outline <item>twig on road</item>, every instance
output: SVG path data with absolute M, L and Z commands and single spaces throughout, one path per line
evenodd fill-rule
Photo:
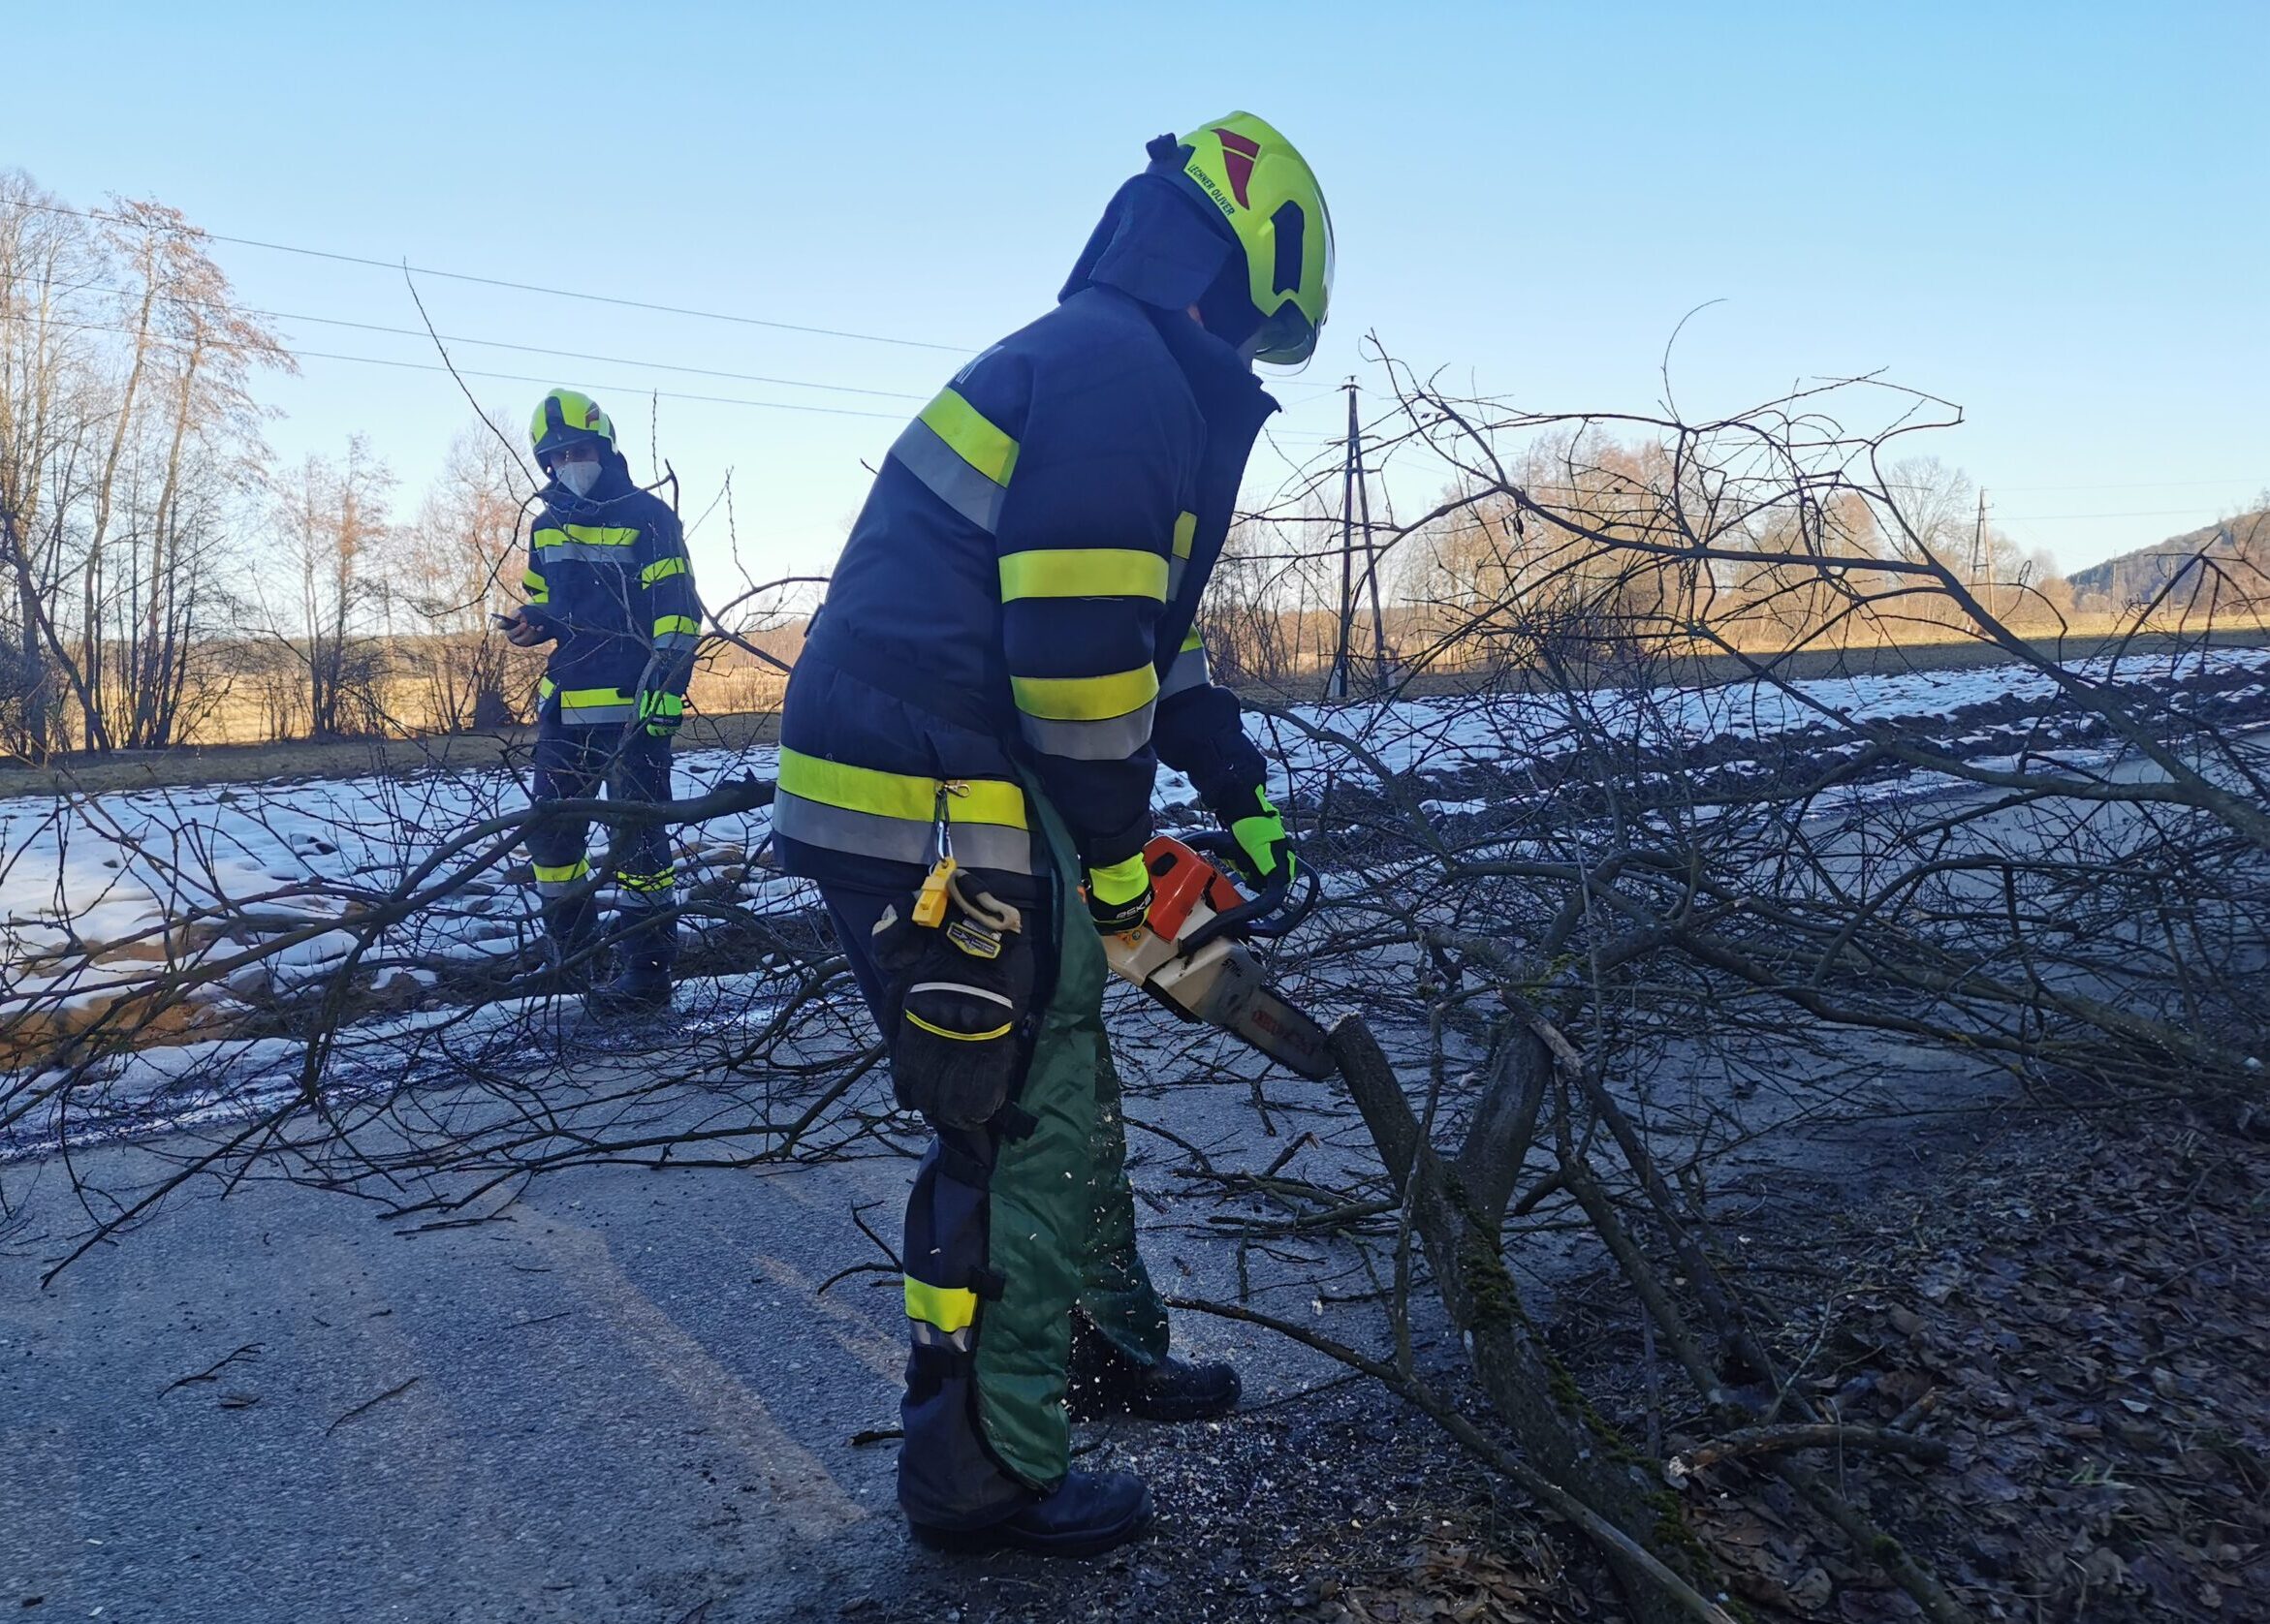
M 333 1421 L 326 1430 L 326 1436 L 347 1422 L 361 1416 L 382 1403 L 403 1394 L 422 1380 L 422 1376 L 413 1376 L 401 1384 L 349 1410 Z
M 218 1372 L 239 1359 L 257 1359 L 264 1350 L 265 1344 L 253 1343 L 242 1345 L 201 1372 L 179 1378 L 161 1390 L 157 1396 L 162 1397 L 180 1387 L 216 1380 Z

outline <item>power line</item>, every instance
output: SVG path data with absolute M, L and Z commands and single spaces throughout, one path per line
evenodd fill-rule
M 422 330 L 316 316 L 268 311 L 254 313 L 286 322 L 304 322 L 411 337 L 435 342 L 485 347 L 583 361 L 645 367 L 721 379 L 846 393 L 881 398 L 921 401 L 931 397 L 927 394 L 822 383 L 800 379 L 737 372 L 652 360 L 575 352 L 460 335 L 431 334 Z
M 687 402 L 723 404 L 798 413 L 850 417 L 897 422 L 905 422 L 904 414 L 872 412 L 798 402 L 780 402 L 667 390 L 629 385 L 590 384 L 592 390 L 627 397 L 647 396 Z M 455 372 L 458 377 L 546 385 L 555 380 L 539 376 L 511 374 L 425 362 L 306 350 L 279 344 L 275 349 L 300 360 L 330 360 L 439 373 Z M 120 333 L 134 330 L 111 324 L 55 323 L 59 329 Z M 169 340 L 164 341 L 169 348 L 180 347 Z
M 219 241 L 500 288 L 771 328 L 966 355 L 975 348 L 813 327 L 546 287 L 229 235 L 189 228 L 197 234 Z M 673 363 L 584 354 L 507 342 L 443 334 L 312 315 L 247 308 L 246 314 L 458 343 L 610 364 L 635 365 L 726 379 L 897 399 L 925 400 L 929 395 L 680 365 Z M 60 205 L 24 203 L 25 208 L 148 230 L 158 229 L 123 217 Z M 1340 386 L 1312 384 L 1290 378 L 1272 391 L 1283 399 L 1293 390 L 1312 390 L 1300 400 L 1284 399 L 1288 408 L 1338 390 Z M 83 283 L 67 285 L 58 291 L 96 291 L 130 297 L 133 291 Z M 168 293 L 175 302 L 218 307 L 216 301 L 192 300 Z
M 520 292 L 813 335 L 965 355 L 973 353 L 973 347 L 777 321 L 725 312 L 678 306 L 374 259 L 367 257 L 186 228 L 188 232 L 212 241 Z M 150 231 L 162 229 L 148 223 L 98 211 L 77 209 L 58 204 L 23 203 L 21 207 Z
M 2163 510 L 2017 515 L 1996 515 L 1996 522 L 2040 522 L 2044 521 L 2149 517 L 2174 517 L 2199 514 L 2200 509 L 2194 507 L 2177 510 Z
M 2243 484 L 2262 477 L 2257 475 L 2220 480 L 2200 480 L 2086 484 L 2019 486 L 2000 485 L 1998 489 L 2030 493 L 2094 490 L 2113 490 L 2165 488 L 2191 488 Z
M 470 345 L 570 359 L 650 368 L 730 380 L 902 400 L 928 400 L 927 394 L 821 383 L 807 380 L 707 368 L 643 359 L 614 357 L 460 335 L 431 333 L 426 330 L 300 313 L 227 305 L 224 301 L 193 299 L 171 292 L 158 296 L 176 305 L 216 310 L 284 322 L 301 322 L 414 338 L 429 342 Z M 95 282 L 59 285 L 54 291 L 61 293 L 90 292 L 130 297 L 139 297 L 135 291 Z M 131 334 L 134 327 L 75 324 L 79 330 L 109 330 Z
M 625 397 L 649 397 L 689 402 L 723 404 L 799 413 L 850 417 L 903 423 L 906 414 L 872 412 L 797 402 L 779 402 L 656 390 L 626 385 L 589 384 L 591 391 Z M 459 377 L 546 385 L 555 381 L 542 376 L 510 374 L 444 365 L 315 351 L 288 350 L 296 359 L 332 360 L 444 373 L 454 371 Z

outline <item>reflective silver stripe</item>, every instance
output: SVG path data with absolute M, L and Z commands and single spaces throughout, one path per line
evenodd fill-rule
M 569 725 L 579 726 L 628 722 L 636 717 L 636 704 L 612 704 L 592 706 L 571 706 L 563 701 L 561 710 L 562 720 Z
M 690 651 L 698 647 L 702 638 L 697 634 L 672 633 L 663 635 L 653 640 L 653 646 L 657 652 L 678 652 Z
M 908 989 L 908 996 L 924 992 L 932 991 L 970 996 L 993 1002 L 1013 1011 L 1016 1006 L 1010 998 L 995 992 L 964 984 L 930 982 L 913 984 Z
M 865 857 L 922 865 L 931 861 L 932 823 L 902 819 L 836 807 L 776 789 L 772 822 L 775 834 L 809 845 Z M 1032 858 L 1031 839 L 1025 830 L 994 824 L 955 823 L 951 830 L 954 855 L 962 866 L 1024 874 L 1037 873 Z
M 1183 578 L 1186 574 L 1188 566 L 1187 558 L 1177 556 L 1170 558 L 1168 577 L 1168 600 L 1171 602 L 1179 596 Z
M 536 886 L 541 897 L 551 898 L 564 896 L 587 885 L 588 873 L 576 879 L 563 881 L 539 881 Z
M 892 448 L 892 453 L 939 499 L 989 535 L 995 531 L 1006 488 L 976 470 L 929 426 L 918 419 L 909 424 Z
M 563 542 L 540 545 L 537 550 L 540 561 L 548 565 L 566 559 L 615 565 L 627 569 L 635 563 L 634 549 L 627 546 L 602 546 L 578 542 Z
M 1181 651 L 1173 662 L 1161 686 L 1160 697 L 1164 698 L 1207 684 L 1211 679 L 1206 650 L 1202 647 Z
M 1141 750 L 1151 740 L 1155 701 L 1119 717 L 1095 721 L 1055 720 L 1020 713 L 1020 722 L 1025 738 L 1044 754 L 1071 760 L 1095 761 L 1123 760 Z
M 971 1349 L 974 1327 L 965 1327 L 959 1330 L 948 1332 L 922 1320 L 909 1318 L 908 1322 L 913 1341 L 917 1346 L 948 1349 L 966 1353 Z

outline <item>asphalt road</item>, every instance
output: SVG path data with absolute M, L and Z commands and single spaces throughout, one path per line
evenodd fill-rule
M 84 1227 L 59 1164 L 9 1170 L 13 1214 L 0 1229 L 0 1612 L 29 1620 L 702 1620 L 937 1617 L 971 1596 L 969 1573 L 908 1545 L 892 1492 L 896 1443 L 852 1445 L 854 1433 L 895 1427 L 903 1331 L 895 1274 L 862 1274 L 815 1296 L 835 1270 L 883 1259 L 848 1219 L 854 1203 L 880 1202 L 869 1221 L 893 1237 L 910 1163 L 890 1159 L 765 1173 L 586 1169 L 552 1175 L 489 1223 L 402 1234 L 363 1201 L 277 1184 L 182 1192 L 152 1224 L 77 1262 L 46 1290 L 36 1282 L 56 1235 Z M 1239 1357 L 1255 1399 L 1317 1379 L 1319 1365 L 1292 1345 L 1204 1319 L 1178 1327 L 1182 1342 Z M 1150 1237 L 1145 1248 L 1169 1290 L 1233 1295 L 1230 1250 L 1178 1229 Z M 151 1161 L 163 1144 L 96 1153 Z M 94 1169 L 112 1188 L 135 1168 Z

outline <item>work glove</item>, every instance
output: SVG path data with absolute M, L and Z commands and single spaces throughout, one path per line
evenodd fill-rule
M 1241 793 L 1216 808 L 1217 816 L 1239 849 L 1232 859 L 1243 877 L 1255 889 L 1266 889 L 1282 877 L 1288 884 L 1298 876 L 1298 861 L 1282 816 L 1267 796 L 1265 787 L 1258 786 Z
M 637 714 L 646 735 L 667 738 L 678 732 L 683 721 L 684 702 L 683 696 L 665 690 L 642 689 L 638 696 Z
M 1136 929 L 1145 924 L 1152 899 L 1152 885 L 1143 855 L 1139 852 L 1122 861 L 1088 870 L 1086 895 L 1092 921 L 1102 934 L 1117 934 Z

